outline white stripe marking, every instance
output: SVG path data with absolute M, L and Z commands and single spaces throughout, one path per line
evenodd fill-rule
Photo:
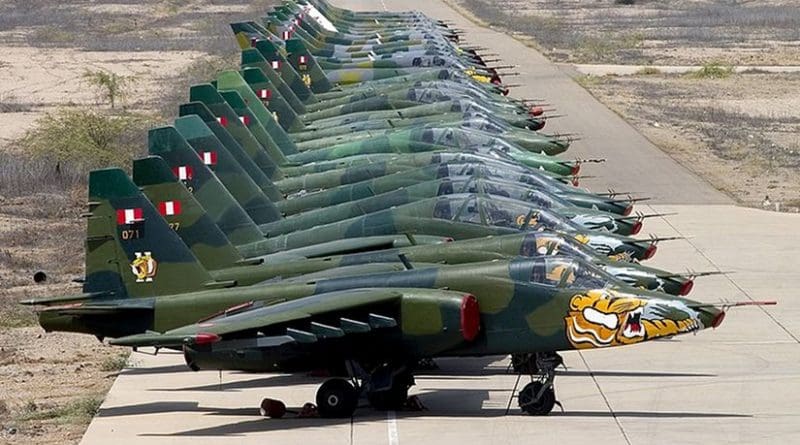
M 399 445 L 399 436 L 397 426 L 396 415 L 395 411 L 387 411 L 387 427 L 388 439 L 389 445 Z

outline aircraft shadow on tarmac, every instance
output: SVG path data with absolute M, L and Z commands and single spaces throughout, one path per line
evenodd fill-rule
M 141 436 L 167 437 L 172 436 L 233 436 L 251 433 L 258 433 L 346 424 L 366 424 L 385 421 L 386 417 L 384 413 L 374 411 L 366 406 L 357 410 L 353 419 L 295 418 L 290 414 L 284 419 L 269 419 L 260 417 L 255 406 L 247 408 L 230 408 L 202 407 L 195 401 L 171 401 L 169 402 L 154 402 L 101 409 L 98 416 L 105 417 L 140 415 L 179 411 L 195 413 L 212 416 L 224 416 L 249 417 L 245 420 L 239 418 L 230 423 L 203 428 L 167 433 L 157 433 L 141 432 Z M 506 416 L 526 416 L 513 404 L 507 414 L 505 407 L 484 407 L 484 403 L 489 399 L 489 392 L 485 389 L 432 389 L 420 394 L 420 400 L 428 409 L 424 411 L 401 411 L 396 413 L 398 419 L 442 417 L 488 418 Z M 572 411 L 567 408 L 565 412 L 554 411 L 551 416 L 555 417 L 577 417 L 588 418 L 621 417 L 659 419 L 682 419 L 749 418 L 753 415 L 738 413 L 648 411 Z M 299 411 L 300 407 L 289 407 L 289 411 Z
M 440 380 L 458 380 L 481 381 L 491 376 L 504 375 L 515 377 L 515 373 L 506 366 L 491 364 L 497 360 L 491 358 L 482 360 L 476 359 L 469 359 L 465 365 L 452 360 L 448 361 L 441 361 L 439 369 L 435 370 L 426 370 L 415 373 L 416 379 L 421 382 Z M 305 374 L 268 374 L 262 377 L 245 380 L 240 380 L 195 386 L 172 388 L 152 388 L 148 391 L 182 392 L 191 391 L 232 391 L 249 389 L 278 387 L 301 384 L 318 384 L 324 381 L 326 377 L 318 377 Z M 589 371 L 568 369 L 557 371 L 557 376 L 570 377 L 620 377 L 631 378 L 652 377 L 656 378 L 707 377 L 716 377 L 717 374 L 672 372 L 597 370 Z M 164 372 L 176 372 L 175 368 L 185 371 L 186 367 L 182 365 L 169 366 L 149 369 L 154 371 L 159 369 Z M 125 371 L 126 374 L 138 374 L 135 369 Z M 151 372 L 141 372 L 146 375 Z
M 241 380 L 196 386 L 175 388 L 152 388 L 147 391 L 183 392 L 184 391 L 215 391 L 238 390 L 257 388 L 263 388 L 278 387 L 302 384 L 316 384 L 324 382 L 325 378 L 315 377 L 304 374 L 271 374 L 266 376 L 249 380 Z

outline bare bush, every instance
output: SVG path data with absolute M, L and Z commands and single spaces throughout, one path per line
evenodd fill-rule
M 210 56 L 199 59 L 190 64 L 186 69 L 169 79 L 162 91 L 160 95 L 160 112 L 166 119 L 176 115 L 177 107 L 188 100 L 188 92 L 191 85 L 202 83 L 206 83 L 214 79 L 218 72 L 225 70 L 238 69 L 239 57 L 239 53 L 231 53 L 224 57 L 220 56 Z
M 15 95 L 11 94 L 0 94 L 0 113 L 11 113 L 28 112 L 33 111 L 33 109 L 37 104 L 26 102 L 21 102 Z
M 84 169 L 78 168 L 72 163 L 64 162 L 60 163 L 56 160 L 47 156 L 35 157 L 13 153 L 0 152 L 0 195 L 9 198 L 28 195 L 38 192 L 53 193 L 62 193 L 66 190 L 85 185 L 86 181 Z
M 83 80 L 96 89 L 99 96 L 108 101 L 111 108 L 115 107 L 116 102 L 126 99 L 128 93 L 128 89 L 134 81 L 134 77 L 121 75 L 105 70 L 92 70 L 86 69 L 82 76 Z

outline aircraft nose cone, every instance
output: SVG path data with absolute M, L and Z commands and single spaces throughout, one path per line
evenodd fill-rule
M 679 291 L 679 295 L 684 296 L 689 294 L 693 288 L 694 282 L 690 279 L 685 281 L 681 284 Z
M 623 216 L 628 216 L 632 213 L 633 209 L 633 204 L 631 203 L 625 208 L 623 212 Z
M 704 307 L 700 312 L 699 316 L 700 320 L 705 328 L 716 328 L 720 326 L 724 320 L 727 312 L 715 307 Z
M 642 258 L 646 260 L 652 258 L 655 254 L 657 250 L 657 245 L 655 244 L 650 244 L 646 249 Z
M 631 235 L 635 235 L 639 233 L 643 225 L 641 221 L 637 220 L 632 224 L 631 231 Z

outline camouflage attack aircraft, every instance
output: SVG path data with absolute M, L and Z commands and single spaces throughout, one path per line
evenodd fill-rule
M 117 337 L 111 344 L 182 348 L 192 369 L 237 369 L 251 371 L 300 371 L 347 364 L 361 380 L 360 388 L 376 409 L 397 409 L 404 403 L 413 380 L 411 364 L 421 358 L 526 353 L 536 354 L 541 379 L 522 389 L 523 409 L 533 414 L 547 414 L 555 404 L 554 369 L 560 361 L 556 351 L 631 344 L 720 325 L 725 313 L 716 307 L 661 293 L 610 288 L 608 280 L 585 263 L 576 268 L 573 260 L 551 257 L 473 263 L 351 276 L 334 275 L 237 288 L 233 282 L 217 281 L 210 276 L 172 230 L 162 230 L 148 236 L 144 224 L 152 220 L 165 226 L 155 206 L 140 203 L 140 192 L 120 169 L 93 171 L 90 186 L 92 212 L 88 219 L 87 275 L 82 296 L 26 302 L 30 304 L 61 304 L 40 311 L 40 323 L 48 330 L 68 330 Z M 321 415 L 332 417 L 351 416 L 359 394 L 347 380 L 332 379 L 321 386 L 316 397 Z
M 86 273 L 81 294 L 34 299 L 22 303 L 37 306 L 41 326 L 47 331 L 81 332 L 120 346 L 181 349 L 190 369 L 296 372 L 326 369 L 350 379 L 330 378 L 316 392 L 317 411 L 324 417 L 350 417 L 362 396 L 377 410 L 403 408 L 419 362 L 440 357 L 512 355 L 515 371 L 535 377 L 518 393 L 519 408 L 533 415 L 547 415 L 556 403 L 554 380 L 561 351 L 629 345 L 720 326 L 731 303 L 713 304 L 686 299 L 696 277 L 720 272 L 674 274 L 638 263 L 653 256 L 662 238 L 634 239 L 647 215 L 631 213 L 638 198 L 577 188 L 581 164 L 599 159 L 559 159 L 574 139 L 539 132 L 552 115 L 539 100 L 510 99 L 504 66 L 492 66 L 478 50 L 459 44 L 460 31 L 417 12 L 354 12 L 332 6 L 324 0 L 288 0 L 259 19 L 230 25 L 241 49 L 241 66 L 192 87 L 173 124 L 149 131 L 148 157 L 134 161 L 132 178 L 117 167 L 90 172 L 86 246 Z M 267 398 L 263 413 L 281 415 Z
M 219 281 L 232 280 L 243 286 L 278 277 L 291 277 L 296 275 L 317 272 L 335 267 L 386 262 L 397 263 L 400 253 L 416 264 L 423 263 L 457 264 L 518 256 L 533 256 L 563 254 L 599 265 L 620 279 L 634 286 L 684 295 L 694 286 L 691 278 L 699 274 L 675 274 L 650 268 L 635 263 L 612 261 L 601 256 L 575 239 L 563 237 L 552 232 L 538 232 L 445 243 L 440 245 L 423 243 L 419 246 L 360 253 L 337 257 L 291 260 L 290 254 L 301 255 L 297 250 L 281 255 L 282 261 L 276 262 L 274 257 L 266 263 L 245 260 L 189 192 L 175 178 L 161 158 L 151 157 L 134 161 L 134 180 L 153 205 L 163 207 L 168 202 L 179 207 L 179 211 L 161 212 L 170 227 L 174 229 L 206 269 Z M 358 246 L 348 246 L 352 251 L 363 250 L 364 238 L 357 240 Z M 159 229 L 153 228 L 146 231 L 152 234 Z M 306 255 L 313 255 L 308 252 L 301 252 Z M 467 184 L 475 182 L 468 179 Z

